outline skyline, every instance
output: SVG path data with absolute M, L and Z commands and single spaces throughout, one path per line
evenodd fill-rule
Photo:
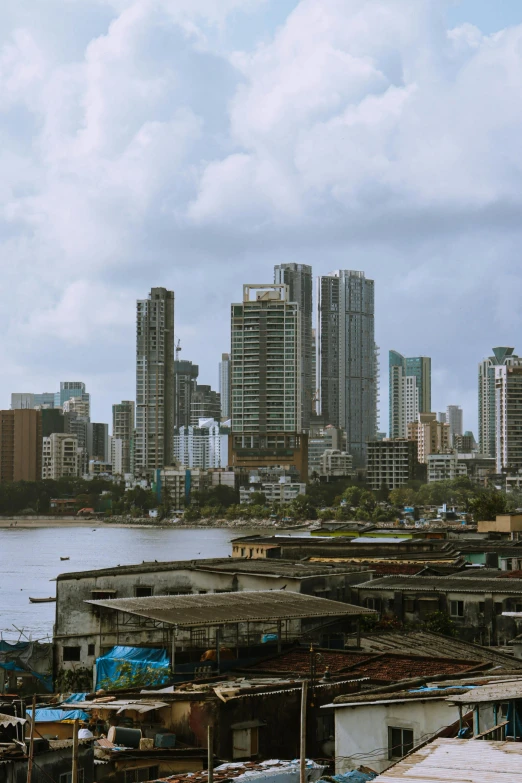
M 155 285 L 176 291 L 181 356 L 201 366 L 200 382 L 217 386 L 219 355 L 229 349 L 228 305 L 239 296 L 239 282 L 271 282 L 275 263 L 309 263 L 318 277 L 338 268 L 360 270 L 376 282 L 376 340 L 381 352 L 381 430 L 387 424 L 385 358 L 390 348 L 409 356 L 431 356 L 434 410 L 458 403 L 464 409 L 466 429 L 477 430 L 477 365 L 497 345 L 516 346 L 522 320 L 518 305 L 522 288 L 519 269 L 522 111 L 514 98 L 521 86 L 522 9 L 507 1 L 493 11 L 489 1 L 397 0 L 228 0 L 218 6 L 208 0 L 137 2 L 129 0 L 81 0 L 68 4 L 29 0 L 0 8 L 0 89 L 3 178 L 0 238 L 4 259 L 0 314 L 2 330 L 0 405 L 7 407 L 11 391 L 55 389 L 62 378 L 83 378 L 93 396 L 93 419 L 108 421 L 112 403 L 134 397 L 134 302 Z

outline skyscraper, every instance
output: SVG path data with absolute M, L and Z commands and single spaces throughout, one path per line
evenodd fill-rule
M 495 393 L 495 368 L 499 366 L 511 366 L 519 361 L 519 357 L 514 354 L 514 347 L 495 347 L 493 351 L 493 355 L 479 363 L 478 371 L 479 449 L 480 453 L 494 458 L 496 454 Z
M 60 382 L 60 391 L 54 395 L 54 407 L 63 407 L 64 403 L 74 397 L 79 398 L 90 405 L 90 395 L 86 391 L 85 383 L 77 381 L 72 382 Z M 37 398 L 40 395 L 35 395 L 35 403 Z
M 426 413 L 431 412 L 431 357 L 419 356 L 421 357 L 412 357 L 406 358 L 406 376 L 415 376 L 417 389 L 419 413 Z
M 449 434 L 450 445 L 454 447 L 455 437 L 463 435 L 463 412 L 461 407 L 457 405 L 447 405 L 446 416 L 445 422 L 449 424 L 450 429 Z
M 135 462 L 136 470 L 145 473 L 172 464 L 174 416 L 174 292 L 163 288 L 152 288 L 147 299 L 137 301 L 137 327 L 136 376 L 137 380 L 136 401 L 136 429 Z
M 295 466 L 300 473 L 302 482 L 307 476 L 307 437 L 302 431 L 301 363 L 302 358 L 300 334 L 301 324 L 299 305 L 291 301 L 287 284 L 243 285 L 243 302 L 231 305 L 232 431 L 229 465 L 246 469 L 277 466 Z
M 29 409 L 16 409 L 7 411 L 0 411 L 0 482 L 25 481 L 39 481 L 42 477 L 42 435 L 41 412 Z
M 190 423 L 192 397 L 193 393 L 196 389 L 199 372 L 199 366 L 194 364 L 188 360 L 176 360 L 174 363 L 174 426 L 179 427 L 183 426 L 188 427 Z
M 221 405 L 221 416 L 225 419 L 229 419 L 231 414 L 230 409 L 230 382 L 231 378 L 230 367 L 230 354 L 223 352 L 221 361 L 219 364 L 219 390 Z
M 201 419 L 213 419 L 219 422 L 221 418 L 221 403 L 219 393 L 211 389 L 210 385 L 197 385 L 193 391 L 192 396 L 190 410 L 190 426 L 198 426 Z
M 495 380 L 495 420 L 496 426 L 495 435 L 496 469 L 498 474 L 504 471 L 511 473 L 517 473 L 522 466 L 522 362 L 508 365 L 502 364 L 494 366 Z
M 112 431 L 112 437 L 116 440 L 121 440 L 121 468 L 120 472 L 124 474 L 133 472 L 134 456 L 134 439 L 135 417 L 135 405 L 134 401 L 123 401 L 112 406 L 112 414 L 113 418 Z
M 364 272 L 345 270 L 340 270 L 318 278 L 318 312 L 317 365 L 320 413 L 326 422 L 345 429 L 347 436 L 347 449 L 352 455 L 356 466 L 364 466 L 366 459 L 366 443 L 375 437 L 377 426 L 377 373 L 376 348 L 374 336 L 374 281 L 365 278 Z
M 418 403 L 419 399 L 416 376 L 407 374 L 407 359 L 397 352 L 392 350 L 389 354 L 389 434 L 390 438 L 407 438 L 408 424 L 417 420 L 419 411 Z
M 301 326 L 301 377 L 300 381 L 302 405 L 302 423 L 303 431 L 308 432 L 310 425 L 310 417 L 312 412 L 314 397 L 313 359 L 312 320 L 313 307 L 312 294 L 312 267 L 304 264 L 289 263 L 274 266 L 274 284 L 287 284 L 289 291 L 289 301 L 298 303 L 299 307 Z

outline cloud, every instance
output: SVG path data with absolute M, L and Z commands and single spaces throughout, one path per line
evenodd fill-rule
M 45 15 L 38 0 L 0 9 L 0 166 L 0 246 L 3 282 L 0 315 L 6 341 L 0 352 L 4 369 L 0 387 L 1 405 L 8 406 L 10 391 L 53 388 L 71 372 L 96 388 L 95 415 L 107 419 L 111 402 L 132 396 L 134 384 L 134 302 L 156 284 L 176 290 L 176 329 L 183 342 L 183 356 L 200 363 L 202 380 L 216 383 L 218 357 L 229 344 L 229 303 L 240 297 L 242 282 L 271 279 L 273 264 L 288 260 L 312 263 L 317 274 L 340 268 L 363 269 L 377 281 L 377 334 L 386 378 L 387 349 L 433 355 L 435 408 L 466 400 L 466 426 L 473 429 L 476 364 L 497 343 L 515 344 L 522 322 L 516 302 L 521 278 L 519 270 L 522 152 L 519 141 L 522 128 L 522 25 L 489 35 L 471 22 L 448 30 L 443 0 L 297 0 L 282 25 L 276 0 L 67 0 L 49 0 Z

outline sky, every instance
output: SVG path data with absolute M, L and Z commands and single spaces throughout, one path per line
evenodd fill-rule
M 455 403 L 464 407 L 465 427 L 477 433 L 477 364 L 496 345 L 512 345 L 521 352 L 522 126 L 522 4 L 517 0 L 122 0 L 5 0 L 0 6 L 0 254 L 2 282 L 0 289 L 0 407 L 9 408 L 11 392 L 55 391 L 61 380 L 83 380 L 91 393 L 93 421 L 110 421 L 112 403 L 135 396 L 135 301 L 157 285 L 176 291 L 176 333 L 184 358 L 200 364 L 200 382 L 217 385 L 219 355 L 229 349 L 229 303 L 241 300 L 243 283 L 272 282 L 274 263 L 311 263 L 316 276 L 340 268 L 362 270 L 376 282 L 376 338 L 381 354 L 381 429 L 387 429 L 387 351 L 432 356 L 434 411 Z

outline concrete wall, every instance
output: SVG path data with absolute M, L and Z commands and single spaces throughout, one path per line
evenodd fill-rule
M 339 707 L 335 709 L 335 737 L 336 773 L 344 773 L 364 764 L 381 773 L 394 762 L 388 758 L 388 727 L 398 727 L 413 730 L 415 746 L 444 727 L 450 725 L 458 719 L 458 708 L 443 700 L 417 701 L 410 700 L 402 703 L 395 703 Z M 484 721 L 484 730 L 488 727 Z
M 504 514 L 502 515 L 497 515 L 496 520 L 479 521 L 477 526 L 479 533 L 492 532 L 497 532 L 506 533 L 522 531 L 522 514 Z

